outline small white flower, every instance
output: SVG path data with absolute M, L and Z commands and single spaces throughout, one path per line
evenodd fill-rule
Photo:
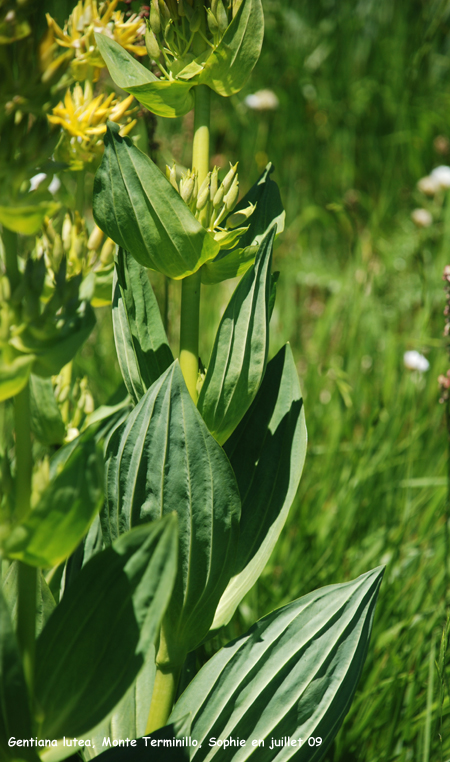
M 245 105 L 250 109 L 259 111 L 270 110 L 276 110 L 279 105 L 279 100 L 275 93 L 271 90 L 267 89 L 263 89 L 247 96 L 244 101 Z
M 46 179 L 47 175 L 44 173 L 38 173 L 30 179 L 30 192 L 36 190 L 41 183 Z
M 440 189 L 450 189 L 450 166 L 441 165 L 433 170 L 430 175 L 433 180 L 438 184 Z
M 411 214 L 411 218 L 414 223 L 417 227 L 428 227 L 432 225 L 433 219 L 431 213 L 427 210 L 422 208 L 414 209 Z
M 440 190 L 440 186 L 435 177 L 429 176 L 425 176 L 418 181 L 417 186 L 420 191 L 426 195 L 433 196 Z
M 430 365 L 427 359 L 421 354 L 417 350 L 412 350 L 404 353 L 404 364 L 407 369 L 411 370 L 415 370 L 421 372 L 425 372 L 429 370 Z
M 51 194 L 55 194 L 60 188 L 61 186 L 61 182 L 57 176 L 54 176 L 48 188 L 48 189 Z

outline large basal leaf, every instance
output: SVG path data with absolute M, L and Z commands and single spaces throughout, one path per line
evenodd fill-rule
M 22 740 L 31 738 L 33 734 L 27 691 L 21 660 L 7 604 L 0 590 L 0 758 L 5 761 L 22 759 L 28 762 L 39 762 L 39 758 L 33 747 L 23 747 L 9 746 L 8 741 L 12 738 Z
M 85 436 L 83 441 L 72 453 L 62 469 L 49 484 L 43 493 L 37 506 L 14 528 L 3 544 L 3 552 L 8 558 L 20 560 L 33 566 L 46 567 L 56 566 L 71 554 L 87 531 L 93 519 L 100 509 L 103 499 L 102 476 L 96 444 L 92 439 Z
M 97 225 L 120 246 L 131 253 L 139 263 L 146 267 L 159 271 L 172 278 L 179 279 L 193 273 L 207 261 L 215 257 L 219 248 L 212 236 L 203 228 L 176 191 L 149 157 L 136 148 L 130 139 L 119 135 L 119 126 L 109 121 L 103 159 L 95 177 L 93 211 Z
M 44 378 L 31 374 L 30 381 L 30 400 L 31 428 L 34 435 L 41 443 L 48 446 L 51 445 L 62 444 L 65 437 L 65 425 L 62 418 L 61 413 L 55 398 L 52 382 L 50 378 Z
M 192 713 L 191 735 L 200 745 L 191 750 L 191 758 L 197 761 L 218 759 L 222 762 L 242 762 L 250 758 L 254 762 L 281 762 L 295 757 L 296 762 L 317 762 L 322 758 L 337 732 L 350 705 L 367 652 L 376 600 L 384 569 L 380 567 L 350 582 L 322 588 L 272 613 L 255 624 L 246 635 L 228 644 L 203 667 L 178 701 L 169 720 L 174 721 L 188 711 Z M 211 739 L 224 740 L 231 737 L 245 740 L 244 747 L 211 746 Z M 320 746 L 308 744 L 308 738 L 321 738 Z M 287 739 L 296 740 L 296 745 L 282 745 Z M 263 741 L 264 746 L 253 746 L 252 741 Z
M 143 737 L 136 737 L 135 746 L 108 748 L 100 754 L 100 762 L 148 762 L 149 758 L 154 762 L 189 762 L 189 753 L 190 715 L 175 723 L 161 728 Z M 93 759 L 88 752 L 87 759 Z
M 149 70 L 142 65 L 119 44 L 104 34 L 96 34 L 95 36 L 98 47 L 113 80 L 121 89 L 135 96 L 137 100 L 156 115 L 170 118 L 182 116 L 190 111 L 194 105 L 192 89 L 194 84 L 177 80 L 169 81 L 159 79 Z
M 86 758 L 90 759 L 106 751 L 102 745 L 105 738 L 110 739 L 111 743 L 120 741 L 127 738 L 132 739 L 138 739 L 144 736 L 149 713 L 156 670 L 155 657 L 155 649 L 151 648 L 146 660 L 145 664 L 132 685 L 109 718 L 91 731 L 89 737 L 93 743 L 93 748 L 85 751 Z M 136 748 L 133 753 L 137 752 Z
M 214 629 L 228 623 L 238 604 L 260 575 L 279 537 L 298 487 L 306 454 L 307 436 L 301 391 L 295 365 L 290 346 L 286 344 L 268 364 L 262 384 L 254 401 L 239 425 L 225 444 L 224 448 L 231 462 L 239 487 L 242 504 L 240 530 L 234 574 L 219 603 L 212 627 Z
M 227 29 L 222 39 L 203 65 L 203 69 L 198 78 L 199 83 L 208 85 L 220 95 L 225 96 L 230 96 L 240 91 L 248 78 L 259 57 L 263 40 L 264 28 L 264 20 L 261 0 L 245 0 L 241 3 L 237 13 Z
M 268 348 L 268 325 L 269 319 L 268 306 L 270 290 L 270 269 L 275 231 L 275 226 L 269 230 L 260 246 L 254 266 L 245 273 L 232 296 L 219 325 L 205 379 L 198 400 L 198 407 L 210 431 L 221 445 L 225 441 L 237 425 L 254 399 L 264 374 Z
M 128 253 L 119 248 L 115 264 L 112 312 L 115 343 L 120 367 L 126 387 L 133 400 L 137 402 L 173 361 L 173 356 L 167 340 L 156 299 L 149 281 L 147 271 Z
M 133 526 L 155 519 L 171 511 L 178 512 L 180 537 L 178 572 L 173 595 L 165 619 L 165 629 L 170 651 L 174 660 L 183 660 L 186 652 L 194 648 L 202 641 L 212 623 L 215 609 L 233 571 L 240 512 L 240 498 L 235 478 L 227 457 L 208 431 L 188 393 L 179 365 L 176 361 L 145 394 L 124 424 L 114 432 L 107 449 L 107 515 L 101 517 L 111 538 Z
M 79 737 L 99 723 L 118 703 L 135 679 L 156 636 L 171 593 L 176 572 L 177 536 L 177 518 L 172 514 L 158 522 L 137 528 L 121 537 L 109 548 L 95 555 L 83 568 L 60 602 L 37 640 L 36 659 L 36 696 L 43 715 L 40 733 L 42 738 Z
M 37 576 L 37 597 L 36 620 L 36 635 L 40 633 L 48 620 L 56 605 L 55 600 L 40 569 Z M 18 586 L 19 562 L 13 562 L 9 567 L 4 579 L 2 588 L 4 597 L 9 607 L 11 617 L 13 625 L 16 626 L 17 618 Z

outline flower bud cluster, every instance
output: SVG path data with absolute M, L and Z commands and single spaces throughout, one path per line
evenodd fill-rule
M 202 184 L 198 188 L 198 176 L 196 170 L 189 170 L 182 175 L 178 185 L 176 166 L 166 167 L 166 175 L 168 180 L 179 193 L 192 212 L 208 230 L 212 231 L 220 226 L 227 216 L 226 228 L 230 229 L 244 223 L 251 212 L 239 212 L 228 217 L 236 205 L 239 194 L 239 180 L 237 170 L 238 162 L 234 165 L 230 164 L 230 168 L 223 181 L 219 183 L 219 176 L 217 167 L 208 173 Z
M 66 257 L 68 277 L 80 274 L 86 275 L 92 270 L 100 270 L 113 263 L 115 245 L 111 238 L 104 238 L 104 233 L 95 225 L 89 236 L 85 221 L 77 212 L 73 214 L 66 212 L 61 228 L 48 218 L 44 221 L 44 231 L 41 237 L 36 240 L 36 252 L 38 256 L 44 255 L 48 270 L 54 275 L 58 272 L 62 259 Z
M 241 4 L 242 0 L 167 0 L 151 0 L 148 23 L 145 38 L 145 46 L 150 57 L 158 62 L 161 57 L 170 68 L 171 62 L 168 56 L 187 65 L 194 56 L 209 46 L 218 44 Z

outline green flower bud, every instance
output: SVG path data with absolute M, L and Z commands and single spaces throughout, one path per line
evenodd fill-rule
M 213 36 L 218 34 L 219 32 L 219 25 L 217 20 L 209 8 L 206 8 L 207 14 L 207 20 L 208 26 L 210 31 Z
M 173 20 L 177 20 L 178 18 L 178 6 L 176 0 L 166 0 L 171 16 Z
M 226 30 L 228 26 L 228 17 L 227 12 L 223 3 L 222 0 L 218 0 L 217 5 L 217 9 L 215 15 L 219 28 L 219 32 L 223 35 Z
M 151 28 L 147 25 L 145 33 L 145 44 L 149 57 L 152 59 L 158 60 L 160 55 L 160 49 L 155 35 Z
M 229 229 L 235 228 L 245 224 L 250 216 L 254 211 L 257 205 L 251 204 L 247 208 L 238 211 L 228 217 L 226 223 L 226 228 Z
M 157 35 L 161 32 L 161 16 L 159 7 L 158 0 L 151 0 L 150 15 L 149 19 L 151 28 L 154 34 Z
M 222 204 L 225 192 L 224 188 L 222 184 L 218 189 L 213 199 L 213 205 L 215 209 L 219 208 Z
M 198 31 L 201 25 L 201 17 L 200 12 L 198 7 L 196 7 L 190 21 L 190 30 L 192 34 Z
M 210 185 L 211 173 L 209 173 L 203 182 L 198 194 L 196 207 L 199 211 L 204 208 L 209 199 L 210 193 Z
M 175 162 L 172 167 L 173 168 L 169 168 L 167 164 L 166 167 L 166 176 L 169 181 L 176 191 L 179 192 L 179 190 L 176 177 L 177 177 L 176 168 Z
M 226 207 L 227 211 L 231 211 L 234 207 L 238 199 L 239 193 L 239 182 L 237 174 L 233 181 L 230 189 L 224 197 L 224 203 Z
M 165 26 L 171 19 L 171 15 L 165 0 L 158 0 L 161 16 L 161 18 Z
M 213 202 L 215 195 L 217 192 L 219 186 L 218 173 L 218 168 L 215 166 L 211 174 L 210 194 L 210 198 L 212 202 Z
M 236 174 L 238 165 L 238 161 L 233 167 L 230 163 L 230 169 L 224 179 L 222 185 L 224 189 L 225 195 L 230 189 Z
M 89 237 L 88 242 L 88 250 L 95 251 L 99 249 L 102 243 L 104 235 L 103 231 L 96 225 L 95 225 Z
M 185 202 L 185 203 L 189 205 L 193 197 L 193 194 L 195 181 L 193 176 L 189 176 L 182 181 L 182 186 L 180 182 L 180 192 L 181 196 Z
M 100 260 L 103 265 L 110 264 L 114 258 L 115 244 L 113 240 L 109 238 L 107 238 L 102 248 L 100 256 Z

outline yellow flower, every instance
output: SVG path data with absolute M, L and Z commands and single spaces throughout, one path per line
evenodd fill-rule
M 131 53 L 140 56 L 146 55 L 146 49 L 144 44 L 137 44 L 143 42 L 145 31 L 145 20 L 135 14 L 126 20 L 123 12 L 116 10 L 119 0 L 108 0 L 100 5 L 100 11 L 96 0 L 80 0 L 62 30 L 51 16 L 47 13 L 47 21 L 54 34 L 57 44 L 72 51 L 75 58 L 72 64 L 75 76 L 82 80 L 83 67 L 101 68 L 105 66 L 96 45 L 94 32 L 106 34 L 121 45 Z
M 53 124 L 61 126 L 65 133 L 65 137 L 59 147 L 60 158 L 68 162 L 73 170 L 81 169 L 85 163 L 89 162 L 101 153 L 102 147 L 99 137 L 105 133 L 107 119 L 118 123 L 125 117 L 126 121 L 119 132 L 122 136 L 128 134 L 136 123 L 136 119 L 131 119 L 131 115 L 136 109 L 130 109 L 133 99 L 132 95 L 122 100 L 115 98 L 113 92 L 107 97 L 103 94 L 93 97 L 91 84 L 87 81 L 83 89 L 78 82 L 72 90 L 68 89 L 65 94 L 64 101 L 59 103 L 48 117 L 49 121 Z

